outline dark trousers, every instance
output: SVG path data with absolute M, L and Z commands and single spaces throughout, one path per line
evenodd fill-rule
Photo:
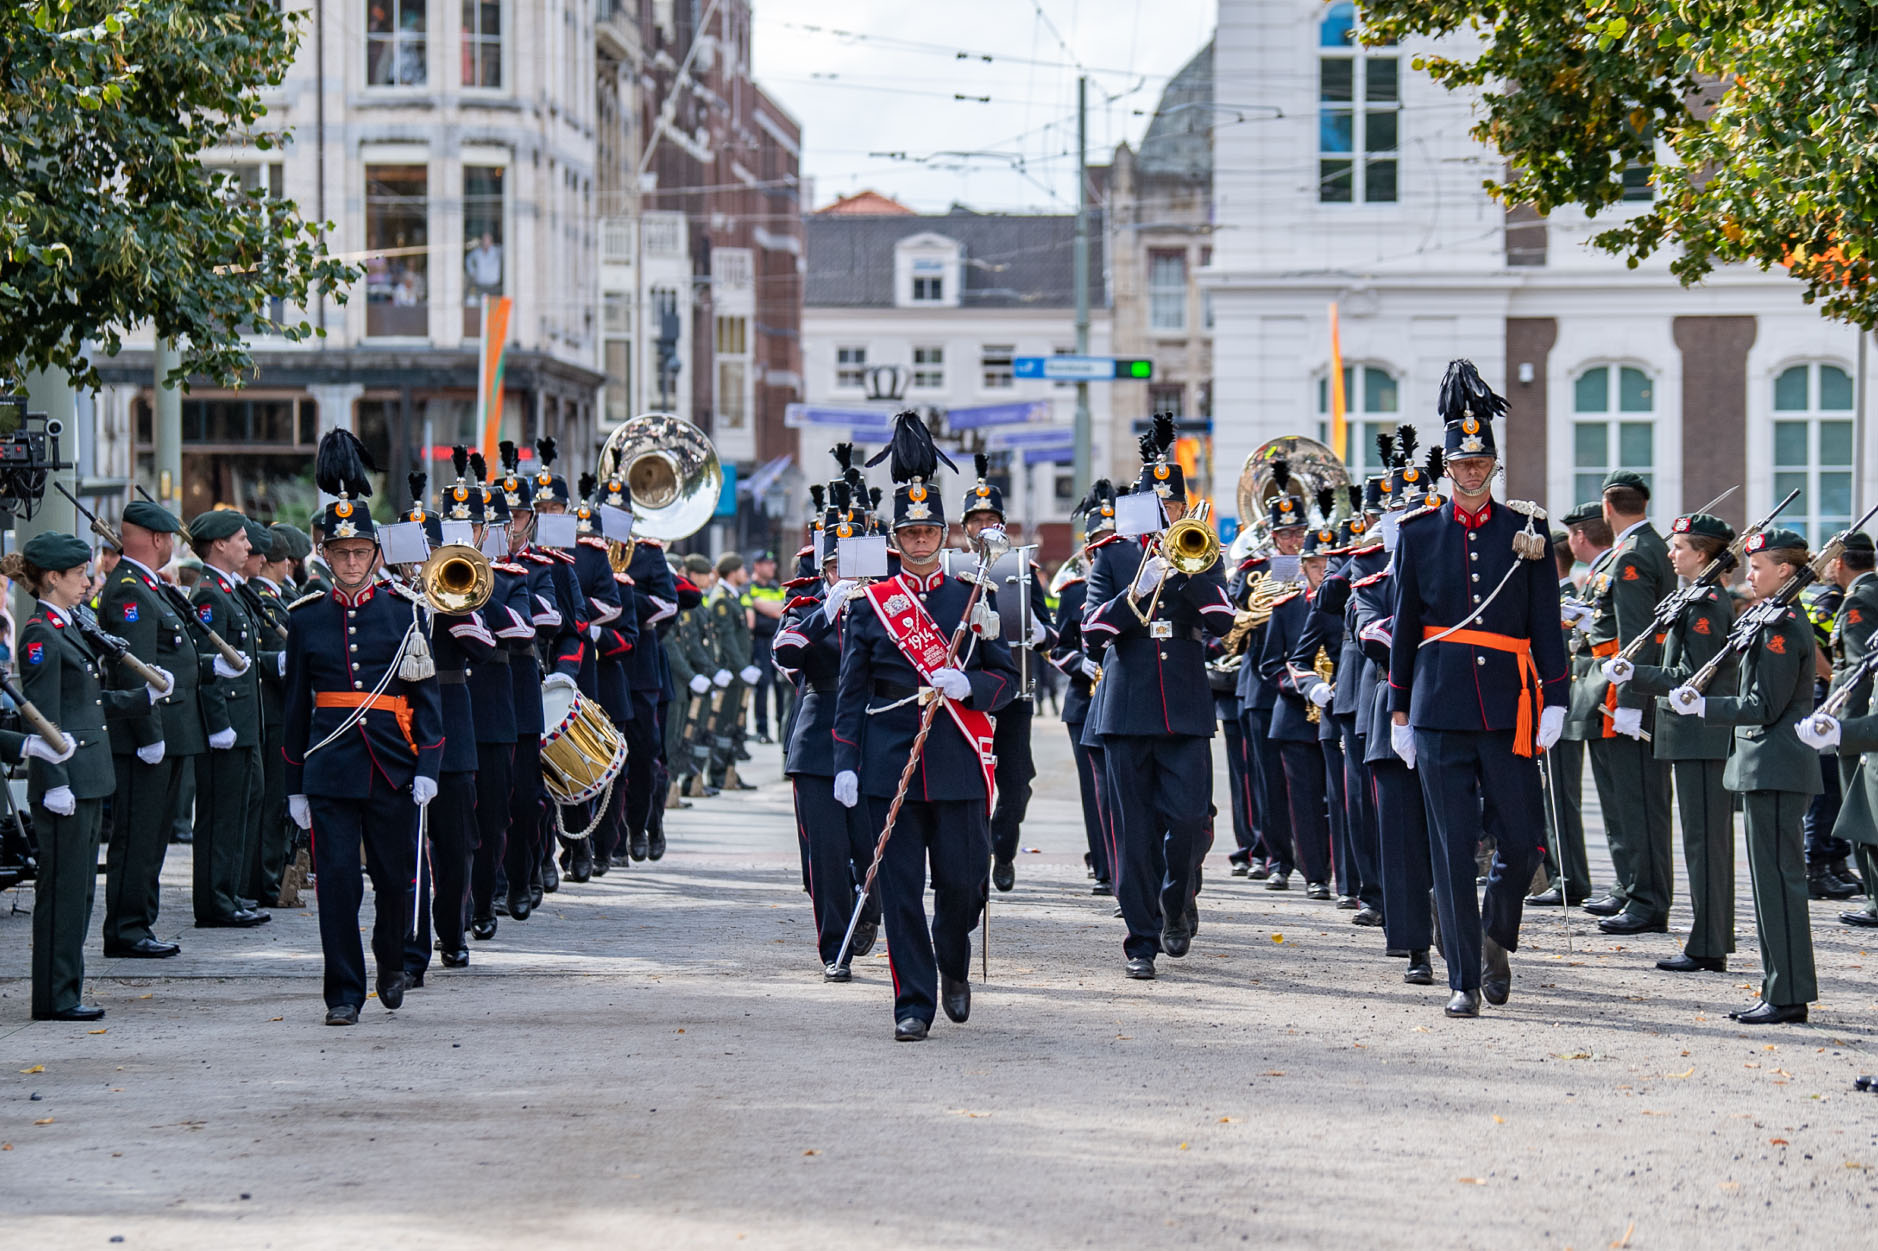
M 671 785 L 671 774 L 666 751 L 668 736 L 668 723 L 674 707 L 673 702 L 658 696 L 653 706 L 655 710 L 659 751 L 653 769 L 653 778 L 646 820 L 648 834 L 663 835 L 665 801 Z
M 1593 738 L 1588 746 L 1617 880 L 1616 891 L 1625 901 L 1625 913 L 1653 921 L 1667 917 L 1673 893 L 1670 765 L 1655 759 L 1651 745 L 1622 736 L 1612 739 Z
M 1119 812 L 1107 767 L 1107 754 L 1104 747 L 1083 745 L 1089 761 L 1101 824 L 1106 862 L 1109 868 L 1109 879 L 1112 884 L 1119 865 Z
M 1431 851 L 1425 801 L 1419 777 L 1397 757 L 1370 764 L 1379 839 L 1379 858 L 1386 947 L 1397 950 L 1424 951 L 1432 947 L 1433 929 L 1430 893 L 1433 887 Z
M 1208 808 L 1212 790 L 1210 740 L 1196 736 L 1110 735 L 1105 741 L 1105 760 L 1117 806 L 1117 853 L 1114 888 L 1129 933 L 1123 947 L 1128 958 L 1153 958 L 1161 949 L 1160 935 L 1167 921 L 1182 922 L 1197 888 L 1199 867 L 1207 849 Z
M 362 1007 L 366 998 L 366 972 L 359 927 L 364 875 L 370 874 L 375 897 L 372 948 L 381 979 L 403 970 L 407 937 L 411 924 L 415 870 L 415 839 L 419 813 L 408 790 L 395 789 L 374 769 L 366 798 L 308 797 L 313 823 L 311 837 L 322 950 L 325 964 L 324 995 L 328 1008 L 344 1005 Z
M 750 663 L 758 669 L 759 677 L 752 694 L 755 728 L 758 735 L 768 735 L 770 722 L 769 711 L 773 696 L 779 738 L 788 723 L 788 706 L 794 690 L 790 684 L 779 680 L 771 659 L 772 635 L 754 635 L 752 642 L 752 654 Z
M 868 810 L 858 804 L 851 810 L 834 800 L 832 777 L 798 774 L 792 776 L 797 827 L 807 866 L 807 883 L 816 920 L 819 957 L 825 966 L 833 962 L 839 953 L 858 898 L 860 885 L 873 858 L 873 842 L 868 830 Z M 877 921 L 881 915 L 879 878 L 862 917 Z
M 31 810 L 39 844 L 37 877 L 34 886 L 31 1003 L 32 1017 L 40 1020 L 80 1004 L 84 972 L 83 951 L 90 928 L 95 891 L 97 855 L 103 820 L 103 799 L 78 799 L 72 816 L 57 816 L 36 803 Z
M 514 750 L 508 838 L 528 851 L 520 857 L 530 865 L 530 872 L 550 855 L 551 834 L 545 832 L 544 795 L 540 761 L 540 736 L 536 734 L 519 735 Z M 521 884 L 510 878 L 511 887 Z
M 1021 825 L 1026 815 L 1035 773 L 1031 735 L 1034 709 L 1028 698 L 1014 700 L 994 716 L 995 804 L 990 820 L 993 856 L 1001 861 L 1013 859 L 1018 849 Z
M 222 751 L 212 750 L 195 757 L 196 778 L 192 899 L 195 918 L 198 922 L 225 917 L 236 912 L 246 864 L 246 848 L 251 829 L 249 821 L 251 786 L 259 776 L 258 746 L 234 747 Z
M 1324 768 L 1325 785 L 1323 791 L 1327 807 L 1330 843 L 1339 896 L 1356 896 L 1358 888 L 1347 820 L 1343 755 L 1340 740 L 1319 738 L 1318 744 Z
M 1582 814 L 1583 773 L 1586 751 L 1584 741 L 1562 739 L 1545 753 L 1546 781 L 1548 792 L 1545 816 L 1549 832 L 1545 861 L 1549 885 L 1559 886 L 1560 870 L 1554 848 L 1555 843 L 1563 853 L 1565 897 L 1569 903 L 1589 898 L 1591 888 Z
M 651 813 L 656 809 L 662 810 L 663 791 L 659 783 L 658 758 L 662 750 L 662 737 L 657 712 L 657 691 L 632 691 L 631 696 L 633 715 L 631 720 L 619 727 L 627 745 L 627 757 L 622 776 L 615 784 L 615 791 L 621 795 L 623 803 L 623 826 L 628 837 L 643 837 L 650 828 Z
M 1746 838 L 1763 970 L 1762 1000 L 1776 1006 L 1805 1005 L 1819 998 L 1808 912 L 1808 891 L 1802 847 L 1801 819 L 1811 797 L 1786 791 L 1748 791 L 1744 796 Z
M 1435 899 L 1441 925 L 1451 990 L 1477 989 L 1481 984 L 1482 932 L 1508 951 L 1516 951 L 1523 901 L 1542 850 L 1543 819 L 1537 761 L 1514 754 L 1514 731 L 1461 732 L 1417 729 L 1414 734 L 1417 768 L 1428 812 Z M 1488 833 L 1496 840 L 1483 903 L 1476 893 L 1476 847 Z
M 1857 768 L 1860 757 L 1821 756 L 1822 791 L 1809 801 L 1803 824 L 1805 860 L 1808 865 L 1822 866 L 1851 854 L 1852 843 L 1834 836 L 1834 829 L 1852 773 Z
M 179 775 L 174 805 L 170 814 L 170 841 L 178 843 L 193 843 L 195 798 L 198 769 L 202 754 L 191 758 L 196 764 L 179 766 Z
M 429 967 L 433 931 L 441 949 L 455 952 L 467 947 L 464 932 L 469 919 L 471 874 L 477 830 L 476 812 L 478 775 L 472 771 L 441 774 L 438 793 L 428 808 L 426 849 L 427 882 L 418 882 L 417 900 L 429 895 L 429 907 L 418 906 L 416 931 L 407 946 L 405 970 L 416 974 Z
M 498 867 L 512 889 L 528 885 L 530 845 L 526 839 L 508 837 L 513 808 L 515 743 L 478 743 L 478 769 L 474 777 L 476 838 L 470 881 L 472 918 L 492 917 Z
M 258 811 L 246 873 L 246 895 L 255 899 L 264 907 L 272 906 L 278 901 L 292 843 L 293 827 L 286 808 L 284 734 L 271 732 L 264 737 L 260 755 L 260 786 L 252 798 Z
M 894 1020 L 916 1018 L 929 1023 L 934 1019 L 939 972 L 963 981 L 969 976 L 970 938 L 987 897 L 990 845 L 985 805 L 982 800 L 930 802 L 909 799 L 902 805 L 877 878 L 895 993 Z M 868 805 L 868 839 L 875 839 L 884 824 L 891 800 L 868 796 L 861 801 Z M 928 864 L 933 885 L 933 914 L 928 927 L 924 899 Z
M 106 902 L 103 936 L 106 947 L 127 946 L 153 937 L 159 909 L 159 878 L 171 832 L 169 814 L 173 809 L 179 772 L 194 769 L 193 758 L 166 756 L 155 765 L 146 765 L 131 752 L 113 756 L 116 779 L 107 851 Z
M 1309 883 L 1329 882 L 1329 832 L 1325 802 L 1325 768 L 1323 755 L 1315 741 L 1300 742 L 1268 740 L 1277 751 L 1279 770 L 1283 777 L 1286 809 L 1294 845 L 1292 864 L 1301 870 Z
M 1377 911 L 1383 911 L 1380 858 L 1374 799 L 1368 765 L 1364 764 L 1365 740 L 1355 732 L 1355 717 L 1339 715 L 1336 719 L 1342 749 L 1344 773 L 1344 802 L 1357 889 L 1352 892 L 1364 905 Z
M 1241 864 L 1249 862 L 1256 842 L 1249 768 L 1242 720 L 1236 715 L 1220 719 L 1220 724 L 1227 760 L 1235 850 L 1228 856 L 1231 862 Z
M 1725 760 L 1686 760 L 1673 763 L 1675 793 L 1679 810 L 1694 920 L 1684 951 L 1692 957 L 1721 957 L 1734 951 L 1734 836 L 1732 798 L 1723 785 Z
M 1068 724 L 1073 757 L 1076 763 L 1085 829 L 1091 867 L 1097 880 L 1107 882 L 1112 880 L 1107 836 L 1104 823 L 1102 790 L 1093 760 L 1095 752 L 1080 745 L 1083 723 Z
M 1245 707 L 1242 714 L 1248 757 L 1253 767 L 1257 803 L 1256 824 L 1259 835 L 1259 855 L 1269 862 L 1274 873 L 1289 875 L 1295 867 L 1295 858 L 1289 790 L 1279 744 L 1269 737 L 1271 710 Z

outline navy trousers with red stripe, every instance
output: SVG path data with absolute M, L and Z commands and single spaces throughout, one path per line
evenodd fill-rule
M 792 776 L 798 831 L 804 854 L 807 882 L 817 925 L 818 951 L 824 966 L 833 962 L 838 955 L 859 894 L 859 885 L 872 861 L 874 843 L 868 829 L 868 810 L 859 805 L 849 810 L 834 799 L 832 777 L 797 774 Z M 863 919 L 880 920 L 880 885 L 878 878 Z
M 381 978 L 402 971 L 411 918 L 418 812 L 408 789 L 399 791 L 374 769 L 368 795 L 362 799 L 309 796 L 319 926 L 324 960 L 324 998 L 328 1008 L 346 1005 L 362 1008 L 367 994 L 365 965 L 359 926 L 365 873 L 371 876 L 376 904 L 371 947 Z
M 1160 952 L 1160 937 L 1166 919 L 1182 919 L 1197 890 L 1199 865 L 1208 848 L 1208 804 L 1212 791 L 1210 740 L 1196 736 L 1109 735 L 1105 741 L 1105 761 L 1117 806 L 1113 817 L 1117 847 L 1114 888 L 1128 931 L 1123 947 L 1128 958 L 1152 958 Z
M 1100 750 L 1083 747 L 1080 741 L 1084 725 L 1080 722 L 1067 725 L 1077 769 L 1087 843 L 1093 872 L 1097 881 L 1110 882 L 1112 878 L 1103 789 L 1106 779 L 1101 776 Z
M 902 804 L 877 877 L 895 992 L 894 1020 L 913 1018 L 932 1023 L 936 1009 L 938 973 L 966 981 L 969 972 L 971 930 L 976 926 L 987 896 L 990 853 L 989 827 L 984 800 L 924 801 L 909 799 Z M 877 839 L 891 804 L 890 798 L 867 796 L 869 840 Z M 933 888 L 933 912 L 929 928 L 924 903 L 927 867 L 930 863 Z

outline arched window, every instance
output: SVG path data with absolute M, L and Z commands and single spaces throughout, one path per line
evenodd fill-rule
M 1318 199 L 1326 203 L 1377 203 L 1397 201 L 1400 103 L 1400 58 L 1392 47 L 1365 47 L 1357 40 L 1357 13 L 1355 4 L 1342 0 L 1330 5 L 1319 27 L 1320 86 Z
M 1774 379 L 1772 453 L 1774 501 L 1781 499 L 1793 488 L 1802 493 L 1782 514 L 1779 524 L 1799 531 L 1811 543 L 1821 543 L 1851 523 L 1854 449 L 1854 390 L 1852 377 L 1842 368 L 1825 362 L 1790 366 Z
M 1581 373 L 1574 384 L 1573 467 L 1573 504 L 1599 500 L 1604 477 L 1618 467 L 1635 471 L 1653 488 L 1654 446 L 1654 388 L 1650 376 L 1632 366 L 1598 366 Z
M 1393 431 L 1399 422 L 1399 391 L 1396 379 L 1385 369 L 1371 365 L 1346 364 L 1343 368 L 1346 409 L 1347 446 L 1333 449 L 1342 457 L 1353 481 L 1359 482 L 1369 475 L 1383 472 L 1376 449 L 1376 434 Z M 1319 440 L 1329 444 L 1331 411 L 1329 376 L 1318 378 Z

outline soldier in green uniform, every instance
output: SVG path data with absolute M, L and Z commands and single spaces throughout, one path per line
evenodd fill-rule
M 114 958 L 161 958 L 177 954 L 181 947 L 154 937 L 159 905 L 158 885 L 183 773 L 192 773 L 212 731 L 226 728 L 225 712 L 207 651 L 197 649 L 196 624 L 187 604 L 157 573 L 171 560 L 179 521 L 159 505 L 139 499 L 125 507 L 121 527 L 125 553 L 98 598 L 102 628 L 126 641 L 132 655 L 173 675 L 173 686 L 146 714 L 115 721 L 112 726 L 115 790 L 107 853 L 106 904 L 103 937 L 105 955 Z M 144 690 L 136 676 L 116 666 L 105 675 L 107 685 L 120 689 Z
M 1706 723 L 1672 715 L 1666 700 L 1659 700 L 1654 743 L 1655 758 L 1672 763 L 1694 919 L 1683 953 L 1656 961 L 1658 969 L 1675 972 L 1726 971 L 1726 956 L 1734 950 L 1734 834 L 1732 805 L 1723 779 L 1733 736 L 1727 725 Z M 1639 666 L 1614 658 L 1603 663 L 1602 673 L 1612 683 L 1630 682 L 1637 690 L 1663 695 L 1688 680 L 1724 647 L 1733 618 L 1731 600 L 1721 588 L 1709 586 L 1691 598 L 1666 634 L 1660 666 Z M 1734 530 L 1717 516 L 1694 513 L 1674 521 L 1668 551 L 1677 576 L 1692 579 L 1734 540 Z M 1707 687 L 1711 697 L 1732 694 L 1733 674 L 1722 674 Z
M 1596 665 L 1582 627 L 1592 619 L 1570 575 L 1575 563 L 1596 564 L 1611 545 L 1611 531 L 1603 518 L 1601 502 L 1580 503 L 1562 519 L 1566 529 L 1553 535 L 1571 686 L 1574 694 L 1561 738 L 1545 755 L 1548 838 L 1543 860 L 1548 888 L 1525 899 L 1526 906 L 1580 905 L 1590 898 L 1589 866 L 1584 837 L 1582 798 L 1585 746 L 1591 731 L 1587 715 L 1602 724 L 1602 715 L 1586 712 L 1575 695 L 1581 681 Z M 1561 852 L 1565 862 L 1562 876 L 1557 860 Z
M 198 759 L 194 840 L 193 904 L 197 928 L 250 927 L 272 919 L 240 895 L 250 858 L 250 844 L 258 835 L 252 823 L 252 795 L 261 784 L 261 716 L 258 668 L 253 662 L 258 633 L 255 618 L 238 596 L 239 568 L 247 561 L 249 546 L 245 517 L 229 509 L 201 513 L 189 526 L 192 544 L 205 567 L 192 599 L 198 620 L 242 655 L 240 668 L 217 652 L 212 663 L 222 692 L 229 728 L 209 737 L 209 752 Z
M 1809 892 L 1814 898 L 1849 898 L 1861 889 L 1871 889 L 1878 872 L 1878 829 L 1874 829 L 1871 809 L 1851 802 L 1860 757 L 1853 753 L 1837 759 L 1842 801 L 1838 819 L 1827 836 L 1810 842 L 1807 848 Z M 1846 538 L 1843 552 L 1828 573 L 1843 593 L 1832 620 L 1828 642 L 1832 676 L 1829 692 L 1838 692 L 1872 647 L 1873 632 L 1878 629 L 1878 551 L 1869 535 L 1856 531 Z M 1842 721 L 1865 716 L 1870 711 L 1872 683 L 1868 676 L 1857 683 L 1840 712 Z M 1859 926 L 1878 926 L 1878 897 L 1874 895 L 1866 906 L 1841 915 L 1842 919 Z M 1861 872 L 1855 875 L 1845 861 L 1855 848 Z
M 31 1011 L 34 1019 L 89 1021 L 103 1017 L 103 1008 L 82 1004 L 83 948 L 90 928 L 104 800 L 116 785 L 106 719 L 146 718 L 159 692 L 151 686 L 106 690 L 99 679 L 106 653 L 94 640 L 97 629 L 80 607 L 90 587 L 87 544 L 72 535 L 48 532 L 37 535 L 0 563 L 0 572 L 29 589 L 40 601 L 20 634 L 19 669 L 24 696 L 61 729 L 70 749 L 63 756 L 49 751 L 49 743 L 22 741 L 18 750 L 34 757 L 28 776 L 28 797 L 40 846 L 33 923 Z
M 1586 722 L 1589 752 L 1616 877 L 1611 893 L 1585 907 L 1602 918 L 1598 928 L 1612 934 L 1665 933 L 1673 886 L 1671 854 L 1670 765 L 1655 758 L 1643 737 L 1653 726 L 1654 701 L 1645 692 L 1614 688 L 1597 668 L 1575 684 L 1571 706 Z M 1650 490 L 1638 473 L 1618 469 L 1605 477 L 1602 494 L 1603 515 L 1613 534 L 1613 547 L 1593 570 L 1584 590 L 1594 612 L 1585 633 L 1593 656 L 1601 660 L 1615 656 L 1637 636 L 1652 631 L 1655 605 L 1677 587 L 1665 544 L 1646 518 Z M 1656 665 L 1661 647 L 1651 638 L 1635 656 L 1636 663 Z
M 747 608 L 742 604 L 742 592 L 747 576 L 741 555 L 732 551 L 720 557 L 715 568 L 717 583 L 706 600 L 718 664 L 711 681 L 722 692 L 711 725 L 712 761 L 708 782 L 717 789 L 755 789 L 736 776 L 734 765 L 741 748 L 745 697 L 758 675 L 751 661 L 752 632 Z
M 1817 991 L 1802 850 L 1801 820 L 1809 798 L 1821 787 L 1816 751 L 1797 735 L 1798 724 L 1811 714 L 1815 647 L 1812 627 L 1802 611 L 1769 603 L 1748 610 L 1760 623 L 1739 662 L 1738 696 L 1706 696 L 1686 684 L 1671 692 L 1668 705 L 1676 713 L 1734 727 L 1733 753 L 1725 770 L 1725 786 L 1743 797 L 1747 845 L 1763 967 L 1761 1003 L 1729 1016 L 1745 1025 L 1804 1022 Z M 1748 582 L 1755 595 L 1769 598 L 1809 561 L 1803 536 L 1791 530 L 1771 529 L 1750 537 Z
M 667 757 L 675 761 L 673 772 L 695 780 L 698 792 L 711 792 L 706 777 L 708 771 L 713 679 L 719 671 L 709 605 L 703 601 L 681 613 L 673 636 L 677 644 L 667 652 L 682 653 L 682 666 L 687 672 L 687 715 L 676 718 L 680 754 Z M 706 556 L 693 553 L 684 558 L 686 578 L 696 586 L 702 596 L 708 597 L 716 583 L 715 568 Z
M 285 789 L 283 681 L 286 633 L 289 623 L 284 587 L 290 547 L 290 541 L 251 519 L 246 525 L 251 549 L 236 591 L 255 619 L 262 727 L 260 786 L 253 792 L 250 805 L 256 831 L 244 875 L 247 895 L 269 906 L 278 906 L 292 839 Z
M 667 666 L 674 698 L 668 709 L 663 729 L 665 755 L 672 781 L 672 799 L 682 788 L 682 780 L 691 772 L 687 746 L 684 741 L 685 731 L 690 719 L 690 708 L 695 697 L 694 680 L 699 676 L 693 664 L 685 637 L 692 631 L 691 619 L 696 610 L 681 607 L 662 650 Z M 670 560 L 675 582 L 681 590 L 690 582 L 682 558 L 674 557 Z M 708 690 L 708 676 L 704 682 Z

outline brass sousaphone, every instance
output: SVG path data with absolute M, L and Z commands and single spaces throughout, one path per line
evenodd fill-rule
M 1241 529 L 1228 555 L 1234 564 L 1271 546 L 1266 505 L 1280 493 L 1273 479 L 1272 464 L 1276 459 L 1286 460 L 1293 485 L 1292 493 L 1313 502 L 1321 488 L 1335 488 L 1340 500 L 1351 479 L 1340 457 L 1323 443 L 1305 436 L 1292 435 L 1271 439 L 1247 456 L 1237 487 L 1237 503 Z
M 603 481 L 617 472 L 630 489 L 634 534 L 671 544 L 690 536 L 703 527 L 715 513 L 724 478 L 717 454 L 709 438 L 696 426 L 670 413 L 640 414 L 623 423 L 608 436 L 600 452 L 596 474 Z M 615 570 L 623 573 L 631 559 L 631 544 L 609 543 L 609 556 Z

